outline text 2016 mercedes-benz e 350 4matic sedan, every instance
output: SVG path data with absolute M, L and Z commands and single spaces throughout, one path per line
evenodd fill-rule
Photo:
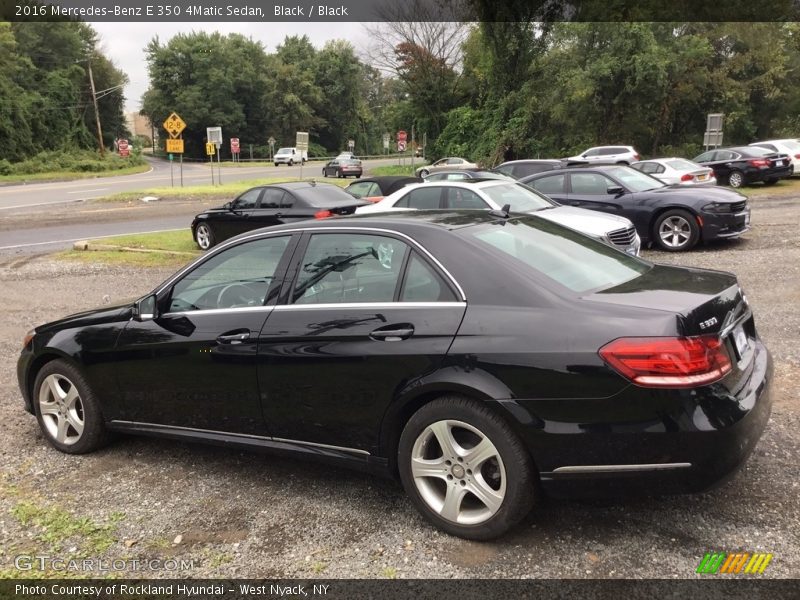
M 752 312 L 734 274 L 651 264 L 541 217 L 483 211 L 419 212 L 299 222 L 245 233 L 217 246 L 135 302 L 80 313 L 38 327 L 27 335 L 17 368 L 26 410 L 35 415 L 49 444 L 66 453 L 85 453 L 102 446 L 115 431 L 264 449 L 318 459 L 399 477 L 412 502 L 427 519 L 447 532 L 470 539 L 491 539 L 511 529 L 542 496 L 638 488 L 651 492 L 701 491 L 731 475 L 753 450 L 770 416 L 771 360 L 756 331 Z

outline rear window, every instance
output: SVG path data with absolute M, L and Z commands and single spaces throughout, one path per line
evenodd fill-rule
M 331 185 L 317 186 L 310 186 L 306 188 L 292 190 L 293 194 L 302 201 L 305 205 L 316 208 L 325 208 L 346 205 L 359 205 L 365 203 L 357 200 L 351 195 L 341 188 Z
M 561 285 L 577 293 L 614 287 L 638 277 L 652 268 L 651 264 L 621 252 L 603 243 L 551 222 L 533 217 L 527 217 L 500 223 L 486 224 L 462 229 L 463 235 L 472 237 L 489 252 L 497 256 L 499 260 L 512 260 L 522 264 Z
M 758 147 L 754 146 L 747 149 L 747 153 L 751 156 L 765 156 L 769 154 L 773 154 L 775 152 L 767 148 Z
M 672 160 L 665 161 L 667 165 L 676 170 L 682 171 L 687 170 L 691 170 L 695 169 L 699 166 L 687 160 L 679 159 L 674 159 Z
M 500 207 L 509 204 L 511 211 L 518 212 L 530 212 L 554 206 L 553 202 L 543 195 L 530 188 L 525 185 L 518 183 L 509 183 L 507 184 L 493 185 L 482 188 L 481 191 Z

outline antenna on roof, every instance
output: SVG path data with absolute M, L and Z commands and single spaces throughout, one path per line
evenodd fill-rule
M 489 212 L 490 215 L 506 219 L 510 217 L 510 211 L 511 209 L 510 204 L 506 204 L 499 210 L 493 210 Z

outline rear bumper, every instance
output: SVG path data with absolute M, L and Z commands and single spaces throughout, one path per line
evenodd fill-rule
M 745 173 L 745 178 L 746 182 L 762 182 L 769 179 L 778 179 L 792 176 L 793 170 L 791 163 L 783 168 L 771 168 L 757 169 L 759 168 L 748 169 Z
M 770 384 L 772 379 L 772 362 L 767 350 L 759 340 L 755 347 L 749 373 L 732 382 L 720 383 L 685 392 L 669 391 L 671 400 L 663 393 L 651 393 L 631 385 L 633 396 L 591 401 L 608 404 L 610 412 L 617 403 L 619 417 L 605 424 L 549 423 L 540 420 L 545 430 L 524 436 L 539 469 L 542 486 L 546 493 L 555 497 L 641 495 L 699 492 L 717 486 L 736 473 L 754 449 L 766 426 L 771 412 Z M 638 422 L 624 415 L 637 412 L 640 416 Z M 652 406 L 650 414 L 641 406 Z

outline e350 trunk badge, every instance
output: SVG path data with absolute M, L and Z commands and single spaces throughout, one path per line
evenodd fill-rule
M 712 317 L 709 319 L 699 323 L 700 330 L 704 330 L 718 323 L 718 319 L 716 317 Z

